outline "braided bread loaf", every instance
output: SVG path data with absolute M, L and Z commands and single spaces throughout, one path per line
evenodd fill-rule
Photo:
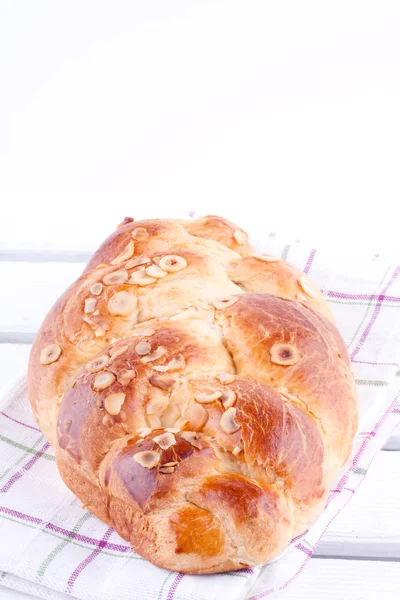
M 39 426 L 55 450 L 58 468 L 66 484 L 96 516 L 116 529 L 140 554 L 161 567 L 189 573 L 209 573 L 232 570 L 268 561 L 280 555 L 293 537 L 303 532 L 323 509 L 330 483 L 349 455 L 357 423 L 357 400 L 348 354 L 323 297 L 306 275 L 282 259 L 254 254 L 244 231 L 222 218 L 212 216 L 193 221 L 126 219 L 96 252 L 82 276 L 60 298 L 45 319 L 32 350 L 29 368 L 29 395 Z

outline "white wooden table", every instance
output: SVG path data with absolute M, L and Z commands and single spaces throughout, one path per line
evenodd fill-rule
M 391 600 L 399 597 L 400 585 L 400 465 L 400 432 L 395 432 L 383 450 L 379 453 L 355 496 L 329 528 L 317 548 L 315 554 L 302 573 L 288 589 L 275 595 L 278 600 L 377 600 Z M 0 276 L 3 292 L 0 296 L 0 385 L 3 385 L 25 370 L 32 341 L 43 317 L 54 301 L 82 270 L 89 253 L 82 251 L 73 254 L 62 250 L 55 252 L 38 251 L 27 254 L 9 248 L 0 252 Z M 29 596 L 22 593 L 0 590 L 2 600 L 28 600 Z

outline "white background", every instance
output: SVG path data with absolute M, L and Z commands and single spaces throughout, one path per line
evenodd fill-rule
M 191 209 L 222 214 L 244 224 L 256 219 L 263 227 L 317 243 L 328 241 L 341 249 L 397 250 L 398 225 L 396 217 L 400 194 L 400 6 L 398 1 L 221 1 L 86 1 L 0 0 L 0 241 L 8 247 L 49 244 L 58 247 L 94 247 L 125 216 L 186 216 Z

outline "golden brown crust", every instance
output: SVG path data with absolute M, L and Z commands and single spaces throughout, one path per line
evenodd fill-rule
M 233 306 L 219 311 L 218 318 L 221 323 L 227 344 L 238 371 L 247 377 L 270 385 L 278 390 L 286 400 L 303 407 L 312 417 L 326 437 L 325 441 L 334 471 L 347 460 L 357 425 L 357 403 L 347 350 L 337 328 L 319 313 L 293 300 L 265 294 L 245 294 Z M 282 346 L 297 354 L 294 364 L 286 365 L 277 363 L 278 358 L 273 353 Z
M 229 276 L 232 281 L 240 285 L 243 290 L 247 292 L 267 293 L 296 299 L 302 303 L 320 311 L 328 318 L 333 321 L 333 316 L 320 291 L 310 279 L 299 269 L 285 260 L 275 257 L 264 255 L 251 255 L 235 262 L 233 267 L 229 272 Z
M 193 236 L 212 240 L 216 241 L 233 250 L 241 256 L 246 256 L 252 253 L 252 248 L 249 243 L 247 233 L 242 229 L 231 222 L 218 216 L 212 215 L 195 220 L 187 222 L 184 226 L 187 231 Z
M 94 514 L 110 525 L 141 554 L 159 566 L 190 573 L 209 573 L 232 570 L 271 560 L 283 551 L 292 537 L 304 531 L 322 510 L 330 483 L 349 455 L 357 421 L 355 388 L 348 354 L 322 295 L 309 278 L 284 260 L 254 254 L 244 231 L 221 217 L 210 216 L 194 221 L 152 220 L 136 222 L 127 217 L 95 254 L 81 277 L 67 290 L 46 317 L 32 350 L 29 369 L 29 396 L 40 427 L 55 449 L 58 467 L 66 484 Z

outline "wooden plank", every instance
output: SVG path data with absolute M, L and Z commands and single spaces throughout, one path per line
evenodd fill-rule
M 400 563 L 396 562 L 331 560 L 327 559 L 311 559 L 298 577 L 284 590 L 272 595 L 275 600 L 378 600 L 393 600 L 399 597 L 400 583 Z
M 338 556 L 360 558 L 396 558 L 400 560 L 400 520 L 399 516 L 400 496 L 400 480 L 397 474 L 400 472 L 400 452 L 379 452 L 372 463 L 365 478 L 357 490 L 354 496 L 331 524 L 315 551 L 315 556 Z
M 34 248 L 29 250 L 23 249 L 8 249 L 0 248 L 0 262 L 46 262 L 66 262 L 73 263 L 78 262 L 83 263 L 87 263 L 93 254 L 95 249 L 90 250 L 80 249 L 46 249 Z
M 36 596 L 33 596 L 24 592 L 4 588 L 0 585 L 0 596 L 2 600 L 34 600 Z
M 85 265 L 81 263 L 58 263 L 0 262 L 0 277 L 3 287 L 7 292 L 0 295 L 0 341 L 7 342 L 31 342 L 46 314 L 56 300 L 64 291 L 81 273 Z
M 19 344 L 0 344 L 0 392 L 9 383 L 26 372 L 31 345 Z
M 378 600 L 394 600 L 398 597 L 400 586 L 400 562 L 390 562 L 354 561 L 323 559 L 312 559 L 306 565 L 303 570 L 289 585 L 286 589 L 267 596 L 277 600 Z M 0 595 L 3 600 L 32 600 L 34 597 L 21 591 L 10 590 L 0 587 Z M 266 585 L 259 590 L 257 588 L 251 594 L 262 592 Z
M 390 438 L 388 440 L 384 447 L 384 450 L 396 451 L 400 451 L 400 424 L 394 431 Z

